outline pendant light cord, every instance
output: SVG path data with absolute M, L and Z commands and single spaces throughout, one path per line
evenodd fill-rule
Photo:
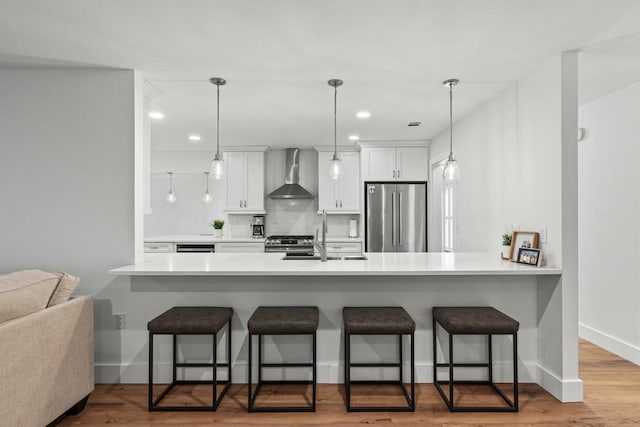
M 220 108 L 220 85 L 217 85 L 217 122 L 216 136 L 217 146 L 216 157 L 219 157 L 219 128 Z
M 168 173 L 170 177 L 170 194 L 172 191 L 172 178 L 173 172 L 168 172 Z
M 453 85 L 449 84 L 450 104 L 450 154 L 449 156 L 450 160 L 453 156 L 452 145 L 452 97 Z
M 334 157 L 338 156 L 337 155 L 337 86 L 334 86 Z

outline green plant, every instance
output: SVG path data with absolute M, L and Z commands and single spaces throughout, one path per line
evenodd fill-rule
M 505 246 L 510 246 L 512 241 L 512 235 L 508 233 L 504 233 L 502 236 L 502 245 Z
M 222 220 L 216 219 L 212 224 L 213 228 L 218 230 L 222 229 L 224 225 L 224 221 Z

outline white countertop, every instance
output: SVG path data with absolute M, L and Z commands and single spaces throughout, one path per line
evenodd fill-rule
M 143 263 L 116 268 L 109 271 L 111 275 L 200 276 L 281 276 L 285 275 L 304 276 L 327 275 L 349 275 L 356 276 L 379 275 L 399 276 L 403 275 L 446 276 L 491 275 L 558 275 L 562 273 L 561 268 L 533 267 L 500 260 L 497 253 L 367 253 L 368 260 L 336 260 L 323 263 L 317 260 L 282 260 L 283 253 L 251 253 L 250 255 L 239 253 L 164 253 L 160 254 L 145 254 Z
M 145 243 L 163 243 L 167 242 L 190 243 L 208 243 L 227 242 L 231 243 L 236 242 L 248 242 L 263 243 L 265 239 L 261 239 L 249 237 L 230 237 L 224 236 L 221 238 L 217 238 L 212 235 L 158 235 L 156 236 L 151 236 L 143 238 Z

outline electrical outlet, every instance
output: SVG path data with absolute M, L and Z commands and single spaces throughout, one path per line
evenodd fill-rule
M 126 327 L 126 314 L 122 313 L 117 313 L 116 315 L 115 313 L 116 321 L 116 325 L 117 329 L 125 329 Z
M 547 231 L 548 227 L 542 227 L 539 232 L 540 234 L 539 238 L 541 243 L 547 244 L 548 243 L 547 238 Z

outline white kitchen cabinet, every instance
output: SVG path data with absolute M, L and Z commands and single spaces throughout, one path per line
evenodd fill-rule
M 361 153 L 361 162 L 363 181 L 427 181 L 428 177 L 428 150 L 426 146 L 413 146 L 409 147 L 363 147 Z
M 226 165 L 226 186 L 225 209 L 226 213 L 238 213 L 255 214 L 264 213 L 264 152 L 225 152 L 224 154 Z
M 144 242 L 144 253 L 171 253 L 175 251 L 174 243 L 170 242 L 162 242 L 158 243 L 154 242 Z
M 219 242 L 215 244 L 215 249 L 216 253 L 252 253 L 260 252 L 264 253 L 264 242 Z
M 326 244 L 327 256 L 347 256 L 362 255 L 362 242 L 327 242 Z M 316 249 L 315 254 L 319 255 Z
M 339 153 L 343 170 L 342 177 L 338 180 L 330 179 L 328 172 L 330 162 L 333 156 L 333 152 L 325 151 L 318 151 L 318 207 L 319 211 L 325 210 L 329 213 L 341 213 L 345 214 L 352 213 L 356 214 L 360 213 L 359 208 L 359 154 L 356 152 L 343 152 Z

